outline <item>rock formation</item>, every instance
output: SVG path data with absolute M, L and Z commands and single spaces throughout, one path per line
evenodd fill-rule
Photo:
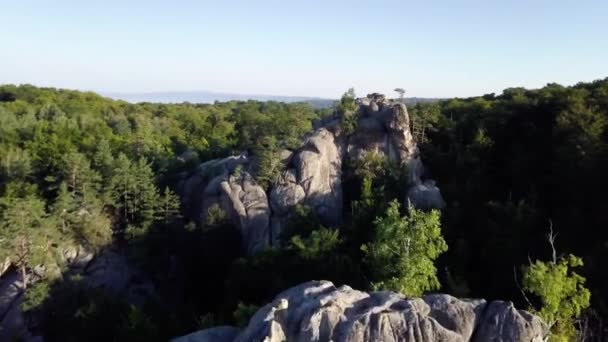
M 174 339 L 174 342 L 268 342 L 291 341 L 346 342 L 381 341 L 386 342 L 413 341 L 519 341 L 536 342 L 545 341 L 547 327 L 541 319 L 525 311 L 516 310 L 511 302 L 494 301 L 489 303 L 484 300 L 459 299 L 443 294 L 432 294 L 422 298 L 408 299 L 394 292 L 376 292 L 368 293 L 355 290 L 347 286 L 337 288 L 329 281 L 311 281 L 289 289 L 278 295 L 274 301 L 259 309 L 251 319 L 245 329 L 236 334 L 234 330 L 226 327 L 210 329 Z
M 410 119 L 405 105 L 385 98 L 379 94 L 370 94 L 366 98 L 358 99 L 357 128 L 352 134 L 346 136 L 340 126 L 340 118 L 332 117 L 325 120 L 306 139 L 302 147 L 291 153 L 287 150 L 283 157 L 285 168 L 267 190 L 255 183 L 251 166 L 255 160 L 246 156 L 236 156 L 205 162 L 185 177 L 180 186 L 184 209 L 189 216 L 200 222 L 205 220 L 211 206 L 219 206 L 227 213 L 231 221 L 241 232 L 244 250 L 250 255 L 268 246 L 276 246 L 294 208 L 300 204 L 309 206 L 326 226 L 335 226 L 341 223 L 343 212 L 342 168 L 346 161 L 359 159 L 372 152 L 387 157 L 390 161 L 406 165 L 408 172 L 408 189 L 403 189 L 407 195 L 404 201 L 422 209 L 440 208 L 445 205 L 435 182 L 422 180 L 423 168 L 418 149 L 410 129 Z

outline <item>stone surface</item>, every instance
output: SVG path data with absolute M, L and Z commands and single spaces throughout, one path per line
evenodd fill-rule
M 286 168 L 271 187 L 270 194 L 270 204 L 273 214 L 273 226 L 272 230 L 275 241 L 283 230 L 290 213 L 294 207 L 300 204 L 310 206 L 324 223 L 330 226 L 340 224 L 342 217 L 342 193 L 341 178 L 342 158 L 339 145 L 333 132 L 323 127 L 314 132 L 306 141 L 303 147 L 294 153 Z
M 188 335 L 173 339 L 172 338 L 172 342 L 212 342 L 233 341 L 240 331 L 236 328 L 228 326 L 221 326 L 196 332 Z
M 442 197 L 439 189 L 432 180 L 427 180 L 422 183 L 412 186 L 408 191 L 406 197 L 406 202 L 412 205 L 417 208 L 425 210 L 432 209 L 441 209 L 446 205 Z
M 0 341 L 11 341 L 16 340 L 32 342 L 35 341 L 42 341 L 41 337 L 32 335 L 27 326 L 27 321 L 24 314 L 21 309 L 20 305 L 23 299 L 22 278 L 18 272 L 9 272 L 0 278 Z
M 524 311 L 517 311 L 511 303 L 496 301 L 488 303 L 484 300 L 465 300 L 442 294 L 429 295 L 422 298 L 407 299 L 397 293 L 389 292 L 376 292 L 368 293 L 355 290 L 347 286 L 337 288 L 329 281 L 311 281 L 289 289 L 278 295 L 274 301 L 259 309 L 250 320 L 249 325 L 236 336 L 219 336 L 213 341 L 222 342 L 246 342 L 263 341 L 268 342 L 291 341 L 347 342 L 380 341 L 386 342 L 407 341 L 544 341 L 547 327 L 539 318 Z M 203 330 L 199 336 L 206 336 L 213 330 Z M 190 339 L 191 342 L 208 341 L 208 339 Z
M 218 205 L 227 215 L 230 220 L 239 230 L 243 238 L 243 248 L 247 254 L 251 254 L 264 248 L 270 244 L 270 207 L 266 192 L 262 187 L 258 185 L 248 171 L 251 163 L 245 155 L 227 157 L 226 158 L 208 161 L 202 164 L 179 185 L 184 210 L 188 216 L 200 222 L 206 222 L 210 208 Z M 282 153 L 283 158 L 289 158 L 286 153 Z

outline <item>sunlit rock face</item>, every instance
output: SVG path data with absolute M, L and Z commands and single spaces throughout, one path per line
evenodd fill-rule
M 410 341 L 451 341 L 455 342 L 474 341 L 524 341 L 537 342 L 544 341 L 548 326 L 539 318 L 525 311 L 516 310 L 512 303 L 497 301 L 488 302 L 482 299 L 459 299 L 445 294 L 434 294 L 420 298 L 408 299 L 394 292 L 377 292 L 367 293 L 344 286 L 337 288 L 329 281 L 311 281 L 289 289 L 280 294 L 270 303 L 259 309 L 249 322 L 248 326 L 238 333 L 226 327 L 210 329 L 175 339 L 174 342 L 249 342 L 254 341 L 277 342 L 287 341 L 352 342 L 380 341 L 385 342 Z

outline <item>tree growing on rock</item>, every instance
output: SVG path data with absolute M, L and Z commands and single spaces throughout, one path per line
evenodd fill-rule
M 448 246 L 441 234 L 440 215 L 438 211 L 425 212 L 409 207 L 406 215 L 401 215 L 399 202 L 395 200 L 390 203 L 385 215 L 374 220 L 375 230 L 375 236 L 372 242 L 361 247 L 366 254 L 365 260 L 371 271 L 373 281 L 372 286 L 375 290 L 391 290 L 400 292 L 406 296 L 411 297 L 419 296 L 428 291 L 439 289 L 440 285 L 434 263 L 435 259 L 441 254 L 448 250 Z
M 404 95 L 406 92 L 406 90 L 402 88 L 396 88 L 393 90 L 399 94 L 399 99 L 401 103 L 404 103 Z
M 356 96 L 354 88 L 350 88 L 347 92 L 343 94 L 338 105 L 336 109 L 341 121 L 342 127 L 346 135 L 350 135 L 356 130 L 358 118 L 357 113 L 358 108 L 356 102 Z
M 254 148 L 254 153 L 256 157 L 257 163 L 256 171 L 257 175 L 256 180 L 266 189 L 274 180 L 282 166 L 278 145 L 276 138 L 272 136 L 262 136 L 257 142 Z

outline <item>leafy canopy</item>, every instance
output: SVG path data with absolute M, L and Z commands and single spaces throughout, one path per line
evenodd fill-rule
M 575 337 L 575 329 L 573 325 L 573 319 L 579 316 L 582 310 L 589 307 L 591 294 L 585 286 L 585 278 L 574 272 L 573 268 L 583 266 L 582 259 L 571 254 L 566 257 L 562 257 L 557 263 L 537 261 L 524 269 L 524 276 L 523 280 L 524 290 L 538 296 L 543 304 L 538 314 L 552 327 L 552 341 L 568 341 Z
M 406 216 L 400 215 L 400 203 L 395 200 L 390 203 L 385 215 L 374 220 L 375 230 L 375 239 L 362 247 L 366 255 L 366 260 L 376 281 L 372 284 L 375 290 L 394 290 L 410 297 L 420 296 L 425 292 L 438 289 L 440 285 L 437 277 L 434 262 L 437 257 L 448 249 L 447 245 L 441 234 L 440 221 L 440 215 L 438 211 L 424 212 L 410 207 Z

